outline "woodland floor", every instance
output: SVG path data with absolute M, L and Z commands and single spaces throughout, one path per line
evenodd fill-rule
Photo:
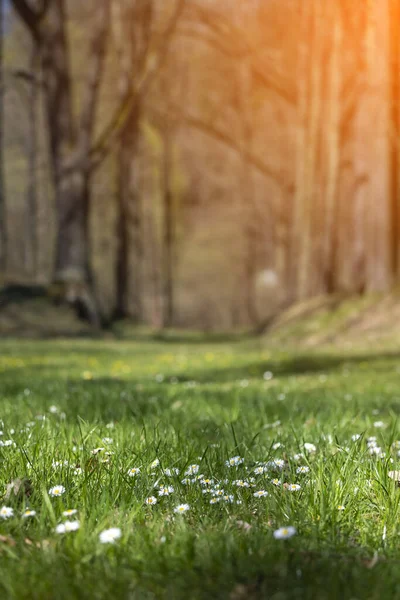
M 233 343 L 80 340 L 20 341 L 9 339 L 0 343 L 1 454 L 0 565 L 0 597 L 6 599 L 217 599 L 375 599 L 400 597 L 400 490 L 387 473 L 400 467 L 400 349 L 303 351 L 296 354 L 268 349 L 262 340 Z M 100 534 L 110 528 L 120 529 L 121 537 L 108 544 Z M 292 530 L 276 532 L 290 526 L 297 532 L 285 540 Z M 13 490 L 6 492 L 6 485 L 13 481 Z

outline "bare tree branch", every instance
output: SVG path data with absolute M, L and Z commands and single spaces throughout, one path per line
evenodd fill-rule
M 134 81 L 134 84 L 115 112 L 113 116 L 91 151 L 91 168 L 95 168 L 103 161 L 114 141 L 118 136 L 127 121 L 132 110 L 136 108 L 140 98 L 146 93 L 153 80 L 166 60 L 169 45 L 185 6 L 186 0 L 178 0 L 173 14 L 165 31 L 161 37 L 161 41 L 153 53 L 149 56 L 145 66 L 144 71 L 140 77 Z

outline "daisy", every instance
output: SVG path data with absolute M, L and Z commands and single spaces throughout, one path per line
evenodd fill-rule
M 159 466 L 160 462 L 159 459 L 156 459 L 151 463 L 150 468 L 153 469 L 154 469 Z
M 265 469 L 264 468 L 263 466 L 259 466 L 254 469 L 254 473 L 257 475 L 259 475 L 263 474 Z
M 337 507 L 339 511 L 341 511 L 345 510 L 345 506 L 344 505 L 340 505 Z
M 271 480 L 271 483 L 276 486 L 280 486 L 281 485 L 281 481 L 279 479 L 275 478 Z
M 232 483 L 238 487 L 243 487 L 247 488 L 250 487 L 249 483 L 243 480 L 237 480 Z
M 185 475 L 189 476 L 190 475 L 195 475 L 198 473 L 199 469 L 199 465 L 195 464 L 189 466 L 185 473 Z
M 129 469 L 128 474 L 129 477 L 134 477 L 139 474 L 140 474 L 140 468 L 134 468 L 136 467 Z
M 77 509 L 70 509 L 63 511 L 62 515 L 66 517 L 75 515 L 78 512 Z
M 290 526 L 286 527 L 282 527 L 277 530 L 273 533 L 275 539 L 280 539 L 278 540 L 284 539 L 288 539 L 296 534 L 296 530 L 293 526 Z
M 96 455 L 104 451 L 104 448 L 102 447 L 98 447 L 100 448 L 96 448 L 91 451 L 92 454 L 95 455 Z
M 158 495 L 161 496 L 168 496 L 174 492 L 174 488 L 172 486 L 168 486 L 166 487 L 161 487 L 159 490 Z
M 304 443 L 304 448 L 307 452 L 312 453 L 316 452 L 316 448 L 317 449 L 315 445 L 311 443 Z
M 24 518 L 33 517 L 36 515 L 36 511 L 28 509 L 22 514 L 23 519 Z
M 264 497 L 268 496 L 268 492 L 264 490 L 259 490 L 253 494 L 254 496 L 260 498 L 260 497 Z
M 157 498 L 153 496 L 146 498 L 145 503 L 148 505 L 155 505 L 157 502 Z
M 4 506 L 0 509 L 0 518 L 5 519 L 7 519 L 13 516 L 14 513 L 13 508 Z
M 59 485 L 52 487 L 48 492 L 50 496 L 54 497 L 58 497 L 65 493 L 65 487 L 61 485 Z
M 104 437 L 103 439 L 102 437 L 102 442 L 107 445 L 111 444 L 113 443 L 113 439 L 109 437 Z
M 77 531 L 80 527 L 80 522 L 78 521 L 66 521 L 65 523 L 57 525 L 55 529 L 55 532 L 59 534 L 69 533 L 70 532 Z
M 220 498 L 218 497 L 213 497 L 212 499 L 211 497 L 210 504 L 215 504 L 219 502 L 220 502 Z
M 187 512 L 190 508 L 189 504 L 183 504 L 176 506 L 174 510 L 175 513 L 180 514 Z
M 171 468 L 173 469 L 166 468 L 164 472 L 166 476 L 171 477 L 175 475 L 179 475 L 180 471 L 178 468 Z
M 234 496 L 232 495 L 227 495 L 223 496 L 223 498 L 224 502 L 233 503 L 234 499 Z
M 310 470 L 308 466 L 301 466 L 296 469 L 296 473 L 301 474 L 305 474 L 309 472 Z
M 226 466 L 230 467 L 237 466 L 243 463 L 245 459 L 239 456 L 236 456 L 229 459 L 225 462 Z
M 99 537 L 100 543 L 104 544 L 109 543 L 113 543 L 118 539 L 120 538 L 122 534 L 121 529 L 117 528 L 111 528 L 106 530 L 105 530 L 99 534 Z
M 299 491 L 301 488 L 302 487 L 298 484 L 287 484 L 286 489 L 290 491 Z

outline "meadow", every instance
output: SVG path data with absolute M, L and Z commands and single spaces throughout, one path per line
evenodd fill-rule
M 396 481 L 400 458 L 400 353 L 385 350 L 290 352 L 266 348 L 263 340 L 236 342 L 73 340 L 27 342 L 7 340 L 0 345 L 0 478 L 0 598 L 5 599 L 181 599 L 363 599 L 400 598 L 400 489 Z

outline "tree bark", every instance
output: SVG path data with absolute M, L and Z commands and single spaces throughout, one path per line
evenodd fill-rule
M 0 286 L 6 274 L 7 242 L 6 209 L 5 203 L 4 184 L 4 124 L 4 51 L 5 16 L 5 0 L 0 0 Z

